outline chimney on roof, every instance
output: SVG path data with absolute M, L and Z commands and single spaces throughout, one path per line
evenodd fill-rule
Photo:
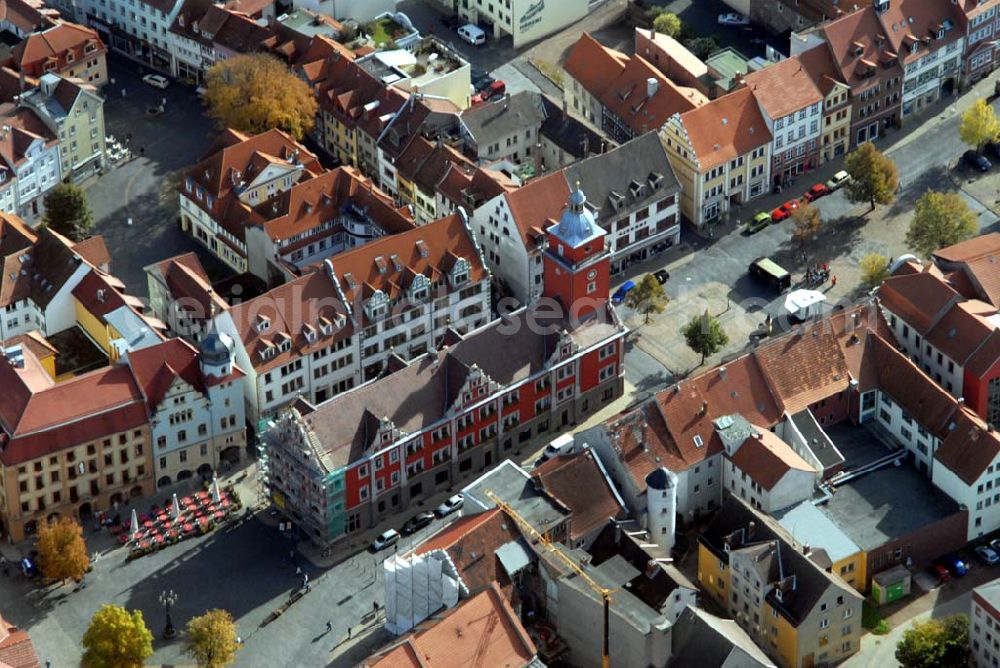
M 647 98 L 652 98 L 657 92 L 659 88 L 659 81 L 654 77 L 649 77 L 647 80 Z
M 746 535 L 747 541 L 748 543 L 753 537 L 755 532 L 756 522 L 751 520 L 748 524 Z
M 659 567 L 656 561 L 652 559 L 648 560 L 646 565 L 645 574 L 648 579 L 654 579 L 656 575 L 659 570 Z
M 708 407 L 708 402 L 707 400 L 703 400 L 700 412 L 701 415 L 705 415 L 707 413 Z
M 802 547 L 802 552 L 804 556 L 809 556 L 811 552 L 811 548 L 809 544 L 804 544 Z
M 722 366 L 718 368 L 718 372 L 721 379 L 725 380 L 727 376 L 727 368 L 724 366 Z

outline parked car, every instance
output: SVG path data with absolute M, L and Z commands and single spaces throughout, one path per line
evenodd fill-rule
M 934 563 L 930 569 L 931 573 L 935 575 L 940 583 L 946 583 L 952 578 L 947 568 L 940 564 Z
M 831 190 L 823 183 L 814 184 L 804 195 L 803 199 L 808 202 L 814 201 L 831 193 Z
M 400 538 L 399 532 L 394 529 L 389 529 L 380 534 L 376 537 L 371 546 L 372 552 L 377 552 L 390 546 L 398 542 Z
M 779 222 L 789 218 L 791 214 L 799 205 L 798 200 L 789 200 L 771 212 L 771 218 L 772 222 Z
M 457 33 L 463 40 L 473 45 L 483 45 L 486 41 L 486 34 L 479 26 L 472 24 L 465 24 L 458 28 Z
M 984 156 L 973 150 L 968 150 L 963 154 L 962 159 L 966 165 L 981 172 L 985 172 L 990 170 L 993 164 Z
M 771 213 L 763 212 L 759 212 L 746 224 L 746 232 L 749 234 L 753 234 L 767 227 L 772 221 Z
M 978 558 L 986 565 L 994 565 L 1000 562 L 1000 555 L 990 547 L 985 545 L 982 545 L 975 548 L 975 552 Z
M 460 509 L 464 504 L 464 499 L 459 493 L 450 497 L 436 508 L 434 512 L 439 517 L 444 517 Z
M 636 287 L 635 281 L 628 280 L 618 288 L 612 296 L 612 302 L 615 304 L 621 304 L 625 299 L 628 292 Z
M 845 171 L 841 170 L 834 174 L 832 178 L 825 183 L 826 187 L 831 191 L 835 191 L 841 188 L 851 181 L 851 176 Z
M 750 18 L 738 13 L 726 13 L 718 15 L 718 21 L 719 25 L 741 27 L 750 25 Z
M 157 74 L 148 74 L 142 77 L 143 82 L 151 86 L 161 89 L 166 89 L 169 85 L 169 80 L 164 76 Z
M 945 567 L 952 576 L 958 577 L 962 577 L 968 574 L 969 569 L 967 563 L 956 555 L 946 555 L 937 559 L 935 563 Z
M 417 514 L 408 520 L 401 529 L 402 534 L 406 535 L 410 535 L 431 524 L 436 516 L 431 512 L 426 511 Z
M 506 83 L 502 80 L 497 80 L 490 78 L 488 83 L 472 97 L 471 102 L 473 106 L 489 100 L 501 97 L 506 91 Z

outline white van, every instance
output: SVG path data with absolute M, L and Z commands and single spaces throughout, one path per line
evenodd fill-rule
M 474 45 L 480 45 L 486 43 L 486 33 L 476 25 L 472 24 L 467 24 L 460 27 L 457 32 L 462 39 Z

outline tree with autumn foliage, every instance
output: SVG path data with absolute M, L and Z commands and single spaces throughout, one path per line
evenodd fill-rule
M 82 665 L 86 668 L 142 668 L 145 664 L 145 660 L 153 654 L 152 642 L 153 637 L 146 625 L 141 611 L 137 610 L 130 612 L 123 607 L 111 604 L 105 604 L 94 614 L 82 640 L 84 651 Z
M 220 609 L 214 609 L 191 619 L 187 625 L 187 653 L 194 658 L 199 668 L 224 668 L 234 663 L 236 654 L 239 647 L 237 628 L 230 613 Z
M 256 134 L 275 128 L 282 130 L 300 140 L 313 128 L 318 105 L 310 87 L 277 58 L 267 54 L 245 54 L 217 62 L 207 73 L 204 98 L 208 108 L 208 114 L 223 126 L 252 134 Z
M 90 561 L 81 526 L 71 518 L 63 517 L 57 520 L 43 521 L 39 524 L 37 540 L 38 560 L 39 567 L 45 579 L 51 582 L 63 581 L 71 579 L 77 582 L 82 580 L 90 565 Z

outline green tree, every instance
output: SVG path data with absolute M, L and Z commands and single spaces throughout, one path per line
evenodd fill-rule
M 883 255 L 876 253 L 870 253 L 863 256 L 859 262 L 859 267 L 861 272 L 862 280 L 869 288 L 873 288 L 881 284 L 888 274 L 889 258 Z
M 729 342 L 729 338 L 719 322 L 706 311 L 704 315 L 693 317 L 681 330 L 688 346 L 695 352 L 701 354 L 701 360 L 700 364 L 704 364 L 706 357 L 719 351 Z
M 124 608 L 113 604 L 104 604 L 93 616 L 82 642 L 84 648 L 83 665 L 87 668 L 142 668 L 146 659 L 153 654 L 152 644 L 153 636 L 145 625 L 141 611 L 136 610 L 131 613 Z
M 976 215 L 972 212 L 964 200 L 956 192 L 946 192 L 928 191 L 917 200 L 915 210 L 906 237 L 907 244 L 922 256 L 930 257 L 933 252 L 941 248 L 955 244 L 975 236 L 979 229 Z
M 663 12 L 654 18 L 652 24 L 655 31 L 669 36 L 675 38 L 680 34 L 682 27 L 679 17 L 675 14 L 668 12 Z
M 187 642 L 186 651 L 196 662 L 199 668 L 223 668 L 232 664 L 239 646 L 236 626 L 229 612 L 219 609 L 214 609 L 190 620 L 187 625 Z
M 992 107 L 985 99 L 978 99 L 962 115 L 959 127 L 959 136 L 964 143 L 974 148 L 977 152 L 981 150 L 984 144 L 997 139 L 1000 134 L 1000 124 Z
M 845 169 L 852 178 L 846 185 L 848 198 L 854 202 L 869 202 L 873 211 L 877 204 L 888 204 L 893 200 L 899 185 L 897 170 L 894 162 L 878 151 L 869 141 L 863 144 L 848 155 L 845 161 Z
M 645 322 L 649 322 L 650 313 L 662 313 L 669 302 L 669 298 L 662 286 L 653 274 L 647 274 L 635 287 L 626 294 L 626 305 L 644 314 Z
M 286 132 L 301 140 L 314 126 L 317 104 L 312 92 L 307 83 L 298 77 L 281 61 L 267 54 L 245 54 L 217 62 L 207 73 L 204 98 L 210 115 L 223 126 L 254 134 L 277 128 Z
M 802 246 L 815 237 L 818 233 L 821 227 L 822 221 L 821 214 L 818 208 L 807 202 L 801 202 L 799 206 L 791 212 L 792 226 L 791 236 L 793 240 Z
M 940 619 L 928 619 L 927 621 L 914 623 L 905 633 L 897 645 L 895 657 L 904 668 L 949 668 L 968 665 L 969 644 L 968 629 L 968 618 L 964 615 L 955 615 Z
M 719 43 L 714 37 L 704 36 L 697 36 L 684 41 L 683 45 L 697 57 L 701 60 L 705 60 L 710 55 L 719 49 Z
M 74 241 L 79 241 L 86 237 L 93 225 L 93 221 L 85 192 L 77 185 L 66 183 L 60 183 L 50 190 L 44 197 L 44 207 L 45 211 L 43 220 L 45 225 Z
M 64 517 L 53 521 L 42 521 L 39 525 L 36 545 L 40 570 L 47 581 L 60 582 L 71 579 L 77 582 L 81 581 L 89 567 L 90 560 L 80 525 L 69 517 Z

